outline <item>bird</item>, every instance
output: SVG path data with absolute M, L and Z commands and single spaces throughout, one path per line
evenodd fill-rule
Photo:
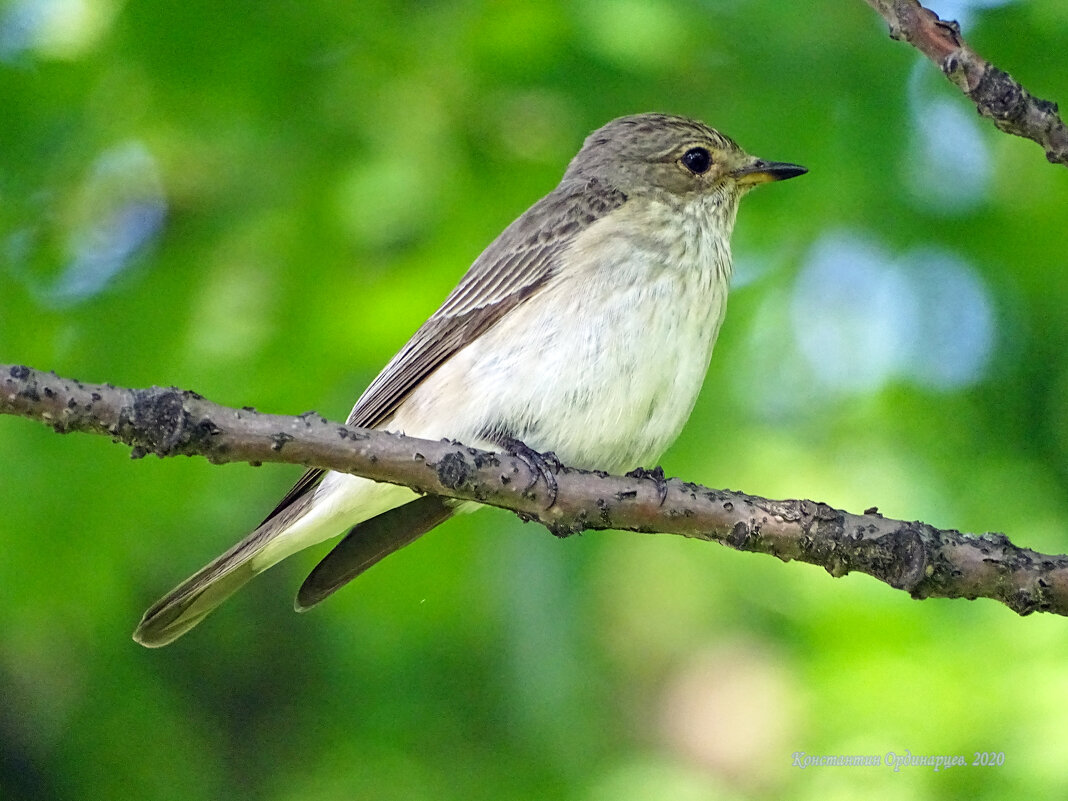
M 355 403 L 346 423 L 434 440 L 448 438 L 489 450 L 533 456 L 551 452 L 567 466 L 616 472 L 653 463 L 677 437 L 695 405 L 723 319 L 732 271 L 730 241 L 740 198 L 757 185 L 804 175 L 804 166 L 750 157 L 734 140 L 699 121 L 662 112 L 618 117 L 589 134 L 556 187 L 510 224 L 476 259 L 441 305 L 386 365 Z M 299 551 L 343 534 L 301 586 L 294 606 L 299 612 L 314 606 L 364 570 L 456 514 L 479 506 L 320 468 L 307 471 L 259 526 L 238 543 L 188 578 L 147 610 L 132 637 L 147 648 L 166 645 L 187 632 L 251 578 Z

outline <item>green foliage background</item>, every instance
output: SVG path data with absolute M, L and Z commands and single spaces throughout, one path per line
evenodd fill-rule
M 999 530 L 1040 551 L 1068 550 L 1068 269 L 1068 171 L 1046 163 L 1037 145 L 997 133 L 912 49 L 887 39 L 885 25 L 859 0 L 787 4 L 768 0 L 391 3 L 17 0 L 0 8 L 0 359 L 124 386 L 177 385 L 233 405 L 344 418 L 354 398 L 503 226 L 553 186 L 586 133 L 612 117 L 660 109 L 704 118 L 759 155 L 807 164 L 812 174 L 748 197 L 734 238 L 738 282 L 703 394 L 682 439 L 662 460 L 669 474 L 773 497 L 805 497 L 971 531 Z M 1021 619 L 991 601 L 916 601 L 860 575 L 835 581 L 820 570 L 674 538 L 599 532 L 562 542 L 497 510 L 454 521 L 376 568 L 309 616 L 293 615 L 289 601 L 317 554 L 303 554 L 270 571 L 173 648 L 147 652 L 128 638 L 146 605 L 254 526 L 300 470 L 130 458 L 103 438 L 61 437 L 29 421 L 0 417 L 0 799 L 573 799 L 577 800 L 1058 797 L 1068 792 L 1068 621 L 1043 615 Z M 1060 0 L 959 7 L 971 43 L 1040 96 L 1068 101 L 1068 13 Z M 955 768 L 791 767 L 792 754 L 903 754 L 1005 753 L 1004 766 Z

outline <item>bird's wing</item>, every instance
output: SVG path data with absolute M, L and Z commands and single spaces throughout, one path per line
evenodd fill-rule
M 478 259 L 444 303 L 381 372 L 357 402 L 347 423 L 371 428 L 385 424 L 412 390 L 442 363 L 539 290 L 558 268 L 560 256 L 580 232 L 627 200 L 619 191 L 582 181 L 566 181 L 508 227 Z M 316 468 L 305 473 L 267 518 L 251 534 L 175 588 L 147 611 L 133 637 L 146 646 L 163 646 L 188 630 L 268 564 L 257 567 L 254 558 L 307 513 L 325 471 Z M 311 578 L 297 605 L 310 606 L 379 558 L 408 543 L 453 513 L 454 503 L 419 499 L 407 505 L 414 508 L 383 513 L 381 522 L 358 524 L 342 544 L 324 560 L 324 567 Z M 362 533 L 371 537 L 365 547 L 354 540 Z
M 384 425 L 413 390 L 452 355 L 477 338 L 511 310 L 535 294 L 558 269 L 560 257 L 578 234 L 626 201 L 624 193 L 593 180 L 566 181 L 512 223 L 482 253 L 439 309 L 424 323 L 367 388 L 346 419 L 349 425 L 372 428 Z M 306 471 L 263 522 L 279 514 L 316 486 L 325 472 L 317 468 Z
M 320 602 L 380 560 L 412 542 L 453 515 L 456 507 L 454 502 L 439 496 L 427 495 L 359 523 L 321 560 L 301 586 L 295 602 L 296 611 L 305 611 Z
M 386 422 L 415 387 L 447 359 L 479 336 L 511 310 L 535 294 L 558 269 L 560 257 L 579 233 L 603 216 L 622 205 L 626 198 L 622 193 L 595 183 L 582 181 L 563 184 L 512 223 L 479 257 L 441 306 L 388 364 L 357 401 L 348 419 L 350 425 L 377 427 Z

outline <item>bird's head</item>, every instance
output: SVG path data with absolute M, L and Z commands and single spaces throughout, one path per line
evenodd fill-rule
M 631 197 L 646 194 L 666 193 L 683 198 L 696 195 L 723 194 L 737 198 L 757 184 L 796 177 L 807 172 L 806 168 L 790 163 L 767 161 L 749 155 L 730 138 L 701 122 L 682 117 L 656 113 L 646 113 L 615 119 L 590 134 L 568 168 L 565 179 L 596 179 Z

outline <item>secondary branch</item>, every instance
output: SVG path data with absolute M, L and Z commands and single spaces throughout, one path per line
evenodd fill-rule
M 1068 129 L 1058 115 L 1057 104 L 1033 96 L 1008 74 L 989 63 L 967 45 L 956 22 L 943 20 L 915 0 L 866 0 L 889 24 L 891 38 L 908 42 L 934 62 L 959 89 L 974 102 L 980 115 L 990 119 L 1002 131 L 1033 140 L 1043 147 L 1049 162 L 1068 166 Z

